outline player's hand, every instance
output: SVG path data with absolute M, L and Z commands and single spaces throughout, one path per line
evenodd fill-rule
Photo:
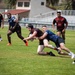
M 27 40 L 25 37 L 23 40 Z
M 63 29 L 62 32 L 65 32 L 65 29 Z

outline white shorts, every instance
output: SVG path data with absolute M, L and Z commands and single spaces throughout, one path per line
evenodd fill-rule
M 38 52 L 36 53 L 43 52 L 44 48 L 44 45 L 39 45 L 37 51 Z

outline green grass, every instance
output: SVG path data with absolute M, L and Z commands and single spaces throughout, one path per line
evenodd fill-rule
M 0 32 L 2 35 L 3 41 L 0 42 L 0 75 L 75 75 L 75 64 L 72 64 L 72 60 L 73 61 L 69 56 L 62 56 L 57 54 L 57 52 L 52 50 L 48 48 L 45 48 L 44 51 L 53 51 L 56 55 L 56 57 L 47 56 L 43 56 L 37 55 L 37 52 L 38 40 L 36 40 L 33 42 L 29 41 L 29 45 L 27 48 L 24 44 L 23 41 L 22 41 L 17 37 L 16 33 L 15 33 L 11 35 L 12 39 L 12 46 L 8 46 L 6 45 L 7 43 L 7 35 L 6 37 L 7 31 L 7 27 L 4 28 L 4 29 L 0 31 Z M 66 33 L 66 46 L 70 49 L 75 53 L 75 31 L 69 30 L 67 30 Z M 27 36 L 29 32 L 29 31 L 24 28 L 22 28 L 22 33 L 24 37 L 28 37 Z M 51 43 L 54 45 L 52 42 Z

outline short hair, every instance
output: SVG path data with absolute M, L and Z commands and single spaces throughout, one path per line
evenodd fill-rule
M 28 27 L 32 29 L 34 28 L 32 24 L 28 24 Z
M 45 25 L 41 26 L 44 27 L 48 27 Z
M 7 13 L 7 15 L 11 15 L 11 13 Z
M 60 13 L 62 12 L 58 12 L 56 13 Z
M 57 10 L 57 13 L 61 13 L 61 10 Z

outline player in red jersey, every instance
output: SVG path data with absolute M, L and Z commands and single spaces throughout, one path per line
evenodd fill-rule
M 62 37 L 65 43 L 65 31 L 68 25 L 68 23 L 66 19 L 67 18 L 62 17 L 61 15 L 61 11 L 57 11 L 57 17 L 53 20 L 53 24 L 52 25 L 53 29 L 55 29 L 55 23 L 56 25 L 57 31 L 57 35 L 60 36 L 62 35 Z

